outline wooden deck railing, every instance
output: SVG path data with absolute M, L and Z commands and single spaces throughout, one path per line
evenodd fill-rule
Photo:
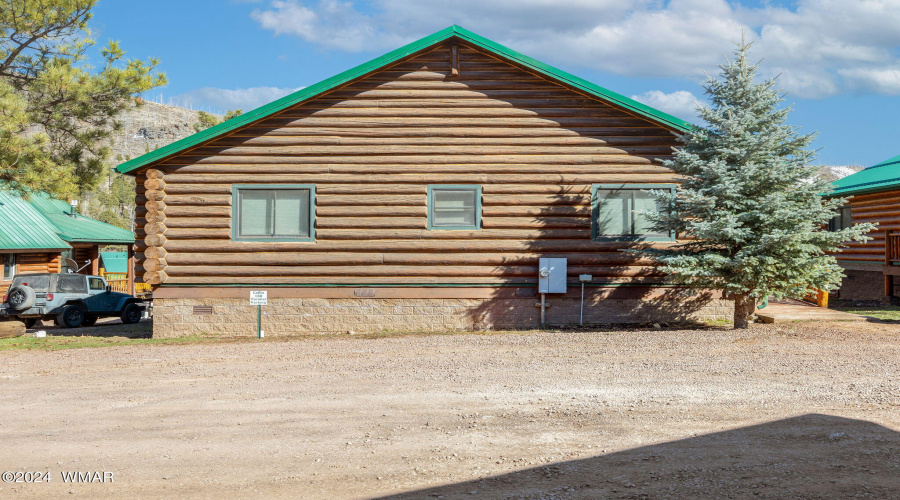
M 822 290 L 816 289 L 814 290 L 810 290 L 807 294 L 802 300 L 817 305 L 815 306 L 821 307 L 828 308 L 829 293 Z
M 113 291 L 124 293 L 130 293 L 128 286 L 127 273 L 109 273 L 101 269 L 99 274 L 106 279 L 107 283 Z
M 885 237 L 885 265 L 892 265 L 895 263 L 900 263 L 900 233 L 895 233 L 891 230 L 886 230 Z
M 891 300 L 894 294 L 894 270 L 893 266 L 900 264 L 900 233 L 895 233 L 891 230 L 885 230 L 885 237 L 884 282 L 884 294 L 885 300 Z
M 128 284 L 127 273 L 109 273 L 101 268 L 99 274 L 106 279 L 107 283 L 113 291 L 124 293 L 131 293 L 128 289 Z M 135 282 L 135 293 L 149 293 L 151 289 L 149 284 Z

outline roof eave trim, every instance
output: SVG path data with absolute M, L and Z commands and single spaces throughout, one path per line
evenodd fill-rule
M 457 37 L 474 45 L 495 53 L 542 74 L 553 78 L 573 87 L 661 125 L 684 133 L 695 127 L 690 123 L 621 95 L 517 52 L 458 26 L 453 25 L 350 69 L 224 122 L 118 165 L 115 170 L 120 173 L 128 173 L 173 156 L 242 127 L 251 125 L 274 114 L 373 72 L 381 68 L 453 37 Z
M 823 195 L 823 196 L 828 198 L 843 197 L 847 197 L 864 194 L 870 194 L 880 192 L 893 191 L 900 190 L 900 182 L 892 182 L 888 184 L 876 185 L 877 183 L 855 185 L 847 188 L 837 189 Z
M 90 239 L 73 238 L 69 239 L 64 239 L 69 243 L 76 243 L 80 244 L 85 243 L 91 244 L 108 245 L 131 244 L 135 243 L 136 239 L 129 240 L 121 239 Z
M 553 78 L 585 92 L 605 100 L 639 115 L 682 132 L 687 132 L 696 127 L 690 123 L 641 103 L 564 71 L 534 59 L 458 26 L 454 26 L 457 36 L 471 43 L 501 55 L 533 70 Z
M 412 54 L 452 36 L 454 32 L 452 27 L 435 33 L 324 80 L 212 127 L 174 142 L 117 166 L 115 170 L 120 173 L 130 173 L 151 163 L 159 161 L 219 136 L 261 120 L 322 93 L 361 77 L 395 60 Z
M 60 251 L 70 250 L 71 246 L 67 245 L 64 247 L 38 247 L 16 248 L 0 248 L 0 253 L 7 254 L 5 253 L 10 253 L 37 252 Z

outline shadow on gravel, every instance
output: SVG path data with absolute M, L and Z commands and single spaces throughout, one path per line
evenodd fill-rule
M 638 499 L 670 498 L 843 498 L 860 496 L 866 498 L 900 498 L 900 433 L 867 421 L 816 414 L 810 414 L 787 419 L 577 460 L 557 463 L 487 478 L 382 497 L 386 499 L 458 498 L 529 499 L 633 498 Z
M 55 326 L 52 322 L 42 322 L 27 330 L 28 335 L 41 330 L 46 331 L 48 336 L 82 336 L 105 337 L 150 338 L 152 334 L 152 319 L 143 319 L 139 322 L 135 324 L 124 324 L 117 318 L 108 318 L 100 320 L 93 326 L 85 326 L 77 328 L 67 328 Z

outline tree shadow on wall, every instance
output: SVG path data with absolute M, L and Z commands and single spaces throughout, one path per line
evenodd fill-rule
M 685 288 L 649 286 L 657 285 L 659 281 L 636 278 L 626 287 L 615 287 L 589 286 L 585 288 L 583 323 L 584 327 L 616 325 L 637 325 L 657 323 L 667 326 L 704 327 L 708 325 L 698 313 L 711 305 L 719 297 L 715 292 L 705 291 L 694 293 Z M 475 330 L 491 330 L 510 328 L 539 328 L 540 297 L 534 286 L 499 291 L 493 299 L 485 301 L 470 310 L 469 316 Z M 566 294 L 547 294 L 546 324 L 550 327 L 577 326 L 581 321 L 581 289 L 578 283 L 570 283 Z
M 592 275 L 592 279 L 584 288 L 583 325 L 597 325 L 657 323 L 684 326 L 706 326 L 704 322 L 722 315 L 724 311 L 712 307 L 722 294 L 709 291 L 696 292 L 683 287 L 667 286 L 665 277 L 651 257 L 630 251 L 665 243 L 646 241 L 641 236 L 597 238 L 591 232 L 614 234 L 629 225 L 633 212 L 627 207 L 614 205 L 623 199 L 593 199 L 588 186 L 568 186 L 560 185 L 543 206 L 532 207 L 531 223 L 539 235 L 527 242 L 525 254 L 529 260 L 503 260 L 499 265 L 516 267 L 522 275 L 517 280 L 522 286 L 499 289 L 491 300 L 484 301 L 469 311 L 472 328 L 479 330 L 519 328 L 535 328 L 540 326 L 540 298 L 537 287 L 539 258 L 564 257 L 568 259 L 567 274 L 567 292 L 563 294 L 547 294 L 546 324 L 553 327 L 577 325 L 582 322 L 580 274 Z M 491 225 L 490 215 L 486 215 L 485 226 Z
M 469 498 L 514 499 L 569 499 L 622 498 L 634 499 L 677 498 L 900 498 L 900 459 L 895 452 L 900 446 L 900 433 L 872 422 L 818 414 L 808 414 L 801 416 L 602 455 L 526 469 L 496 476 L 382 497 L 393 500 L 432 498 L 454 499 Z

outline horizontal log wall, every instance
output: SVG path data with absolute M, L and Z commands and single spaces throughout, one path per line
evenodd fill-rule
M 16 274 L 45 273 L 60 273 L 60 268 L 61 258 L 59 253 L 18 253 L 16 256 Z M 3 276 L 2 280 L 11 280 L 13 276 Z
M 406 61 L 157 164 L 139 174 L 137 271 L 147 282 L 159 284 L 294 283 L 498 284 L 535 283 L 539 257 L 568 257 L 570 275 L 593 274 L 597 283 L 655 284 L 661 278 L 649 260 L 621 250 L 642 245 L 591 241 L 590 185 L 597 183 L 670 183 L 679 180 L 659 161 L 671 157 L 676 136 L 669 130 L 475 50 L 459 47 L 460 75 L 451 77 L 449 45 Z M 316 188 L 316 242 L 303 243 L 231 241 L 233 184 L 314 184 Z M 477 184 L 483 187 L 481 231 L 427 231 L 427 186 L 431 184 Z
M 853 223 L 878 223 L 877 229 L 869 234 L 872 239 L 865 243 L 857 242 L 848 243 L 846 249 L 833 255 L 839 260 L 856 263 L 867 263 L 883 265 L 885 257 L 885 230 L 900 231 L 900 190 L 853 196 L 849 200 Z

